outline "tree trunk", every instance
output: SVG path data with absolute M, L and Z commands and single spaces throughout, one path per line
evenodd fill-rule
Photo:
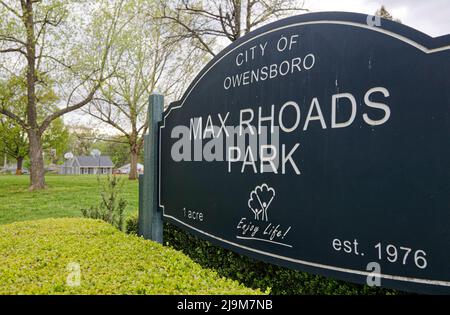
M 138 177 L 137 169 L 138 157 L 138 150 L 135 150 L 137 149 L 133 147 L 130 151 L 131 157 L 130 167 L 129 180 L 136 180 Z
M 235 0 L 234 4 L 235 4 L 234 10 L 235 10 L 235 33 L 235 40 L 239 39 L 241 36 L 241 4 L 242 6 L 241 0 Z
M 28 130 L 29 143 L 29 147 L 30 167 L 30 185 L 29 190 L 37 190 L 46 188 L 45 182 L 44 171 L 44 163 L 42 153 L 42 147 L 41 136 L 36 132 L 32 130 Z
M 24 15 L 23 19 L 26 29 L 26 47 L 27 69 L 27 121 L 29 128 L 27 131 L 29 140 L 29 155 L 31 164 L 30 169 L 30 185 L 29 190 L 39 190 L 45 188 L 44 169 L 44 163 L 42 153 L 42 142 L 41 138 L 42 132 L 40 132 L 37 120 L 36 95 L 35 93 L 36 79 L 36 40 L 34 30 L 34 19 L 33 4 L 35 1 L 28 0 L 26 1 L 21 1 L 22 9 Z
M 24 173 L 22 172 L 23 160 L 25 158 L 18 156 L 20 157 L 17 157 L 16 171 L 16 175 L 21 175 Z
M 246 18 L 246 25 L 245 34 L 249 33 L 251 30 L 251 23 L 252 7 L 254 3 L 252 0 L 247 0 Z

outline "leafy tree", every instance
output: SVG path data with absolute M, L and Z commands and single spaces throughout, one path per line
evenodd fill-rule
M 28 156 L 28 143 L 27 134 L 20 124 L 19 124 L 14 120 L 6 116 L 0 115 L 0 153 L 16 160 L 16 174 L 21 176 L 24 159 Z M 20 108 L 20 104 L 22 104 L 26 101 L 24 95 L 26 93 L 24 89 L 25 88 L 24 81 L 19 78 L 14 78 L 0 81 L 0 104 L 9 107 L 11 111 L 17 113 Z
M 44 133 L 42 138 L 43 142 L 43 150 L 50 151 L 49 155 L 52 163 L 57 163 L 62 160 L 64 152 L 67 148 L 69 140 L 69 133 L 68 129 L 65 125 L 63 119 L 60 117 L 52 122 L 49 127 Z M 52 151 L 53 149 L 56 155 L 52 155 Z
M 89 155 L 92 149 L 99 149 L 102 155 L 109 155 L 116 168 L 130 162 L 129 145 L 127 139 L 122 135 L 109 136 L 100 134 L 99 132 L 86 126 L 78 125 L 70 126 L 69 140 L 68 144 L 64 150 L 72 152 L 75 155 Z M 142 156 L 140 154 L 138 159 L 142 160 Z
M 0 115 L 0 151 L 10 157 L 17 161 L 16 174 L 22 174 L 22 168 L 24 159 L 28 157 L 29 147 L 28 135 L 25 129 L 15 120 L 5 115 Z M 0 81 L 0 102 L 11 111 L 14 115 L 20 115 L 20 112 L 26 105 L 27 100 L 26 95 L 26 83 L 23 77 L 14 77 L 6 81 Z M 54 149 L 58 152 L 64 148 L 67 144 L 68 133 L 61 117 L 53 121 L 44 133 L 42 137 L 43 149 Z M 44 110 L 52 108 L 53 104 L 57 99 L 52 90 L 47 87 L 45 87 L 38 90 L 36 95 L 45 106 L 38 108 L 38 116 L 40 117 L 46 114 Z
M 16 175 L 22 175 L 23 161 L 28 158 L 28 150 L 29 146 L 27 134 L 20 125 L 19 125 L 13 120 L 5 116 L 0 116 L 0 153 L 16 160 Z M 65 147 L 67 146 L 68 132 L 61 118 L 60 118 L 53 121 L 50 126 L 45 132 L 43 136 L 43 150 L 54 150 L 58 154 L 51 157 L 51 161 L 54 163 L 58 161 L 61 156 L 58 152 L 63 152 Z
M 95 144 L 97 140 L 97 133 L 94 129 L 81 125 L 73 125 L 69 127 L 69 137 L 68 144 L 66 150 L 71 152 L 75 155 L 89 155 L 91 150 L 93 149 Z
M 12 120 L 6 117 L 0 117 L 0 152 L 5 155 L 16 160 L 16 174 L 21 176 L 22 172 L 23 162 L 28 154 L 28 143 L 26 135 L 21 126 L 16 123 Z
M 130 163 L 130 149 L 129 144 L 126 138 L 121 135 L 110 137 L 104 137 L 93 146 L 101 151 L 103 155 L 107 155 L 110 156 L 113 163 L 116 168 L 120 167 L 127 163 Z M 138 162 L 143 160 L 142 159 L 141 153 L 137 159 Z
M 147 112 L 148 104 L 148 97 L 153 91 L 157 90 L 166 96 L 177 94 L 180 83 L 189 81 L 185 78 L 190 74 L 189 65 L 197 62 L 196 58 L 192 58 L 189 54 L 180 60 L 180 56 L 174 53 L 182 50 L 180 42 L 171 40 L 170 37 L 173 33 L 173 29 L 165 25 L 161 20 L 152 18 L 149 13 L 157 9 L 151 2 L 139 0 L 130 0 L 123 4 L 119 21 L 124 26 L 110 47 L 111 57 L 115 65 L 115 74 L 107 79 L 99 90 L 98 96 L 94 98 L 85 112 L 104 124 L 117 130 L 128 145 L 131 165 L 129 179 L 137 179 L 137 167 L 138 157 L 143 148 L 144 136 L 148 128 Z
M 96 92 L 112 70 L 107 58 L 111 42 L 120 27 L 117 23 L 117 18 L 120 14 L 120 9 L 115 10 L 114 14 L 103 20 L 104 24 L 99 25 L 95 16 L 103 14 L 103 6 L 94 1 L 50 0 L 0 0 L 0 62 L 3 75 L 24 77 L 26 81 L 26 104 L 20 113 L 16 113 L 3 103 L 0 103 L 0 113 L 12 119 L 26 131 L 29 144 L 29 154 L 31 166 L 30 190 L 45 188 L 43 152 L 43 136 L 51 123 L 65 114 L 80 108 L 92 100 Z M 48 109 L 38 96 L 39 89 L 50 85 L 53 91 L 58 91 L 60 102 Z M 105 0 L 100 2 L 105 6 L 118 6 Z M 39 118 L 39 108 L 45 114 Z

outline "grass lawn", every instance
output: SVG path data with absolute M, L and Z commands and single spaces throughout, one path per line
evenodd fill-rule
M 28 192 L 29 176 L 0 175 L 0 224 L 4 224 L 19 221 L 40 219 L 47 218 L 78 217 L 82 216 L 80 209 L 92 206 L 97 205 L 100 200 L 97 176 L 93 175 L 65 176 L 59 175 L 52 175 L 46 176 L 47 189 L 43 191 L 33 192 Z M 126 211 L 129 214 L 138 212 L 138 181 L 129 181 L 126 176 L 121 176 L 123 180 L 122 196 L 128 201 Z

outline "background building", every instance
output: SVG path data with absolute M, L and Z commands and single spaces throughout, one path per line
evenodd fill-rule
M 109 156 L 100 156 L 96 157 L 90 156 L 74 156 L 73 158 L 67 159 L 61 167 L 60 173 L 65 175 L 98 174 L 112 174 L 113 164 Z
M 120 174 L 129 174 L 130 172 L 130 164 L 126 164 L 121 167 L 117 169 L 117 173 Z M 144 166 L 142 164 L 138 163 L 137 164 L 137 170 L 138 174 L 143 174 L 144 170 Z

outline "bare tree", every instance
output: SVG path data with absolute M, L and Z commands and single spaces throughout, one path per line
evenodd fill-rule
M 219 37 L 225 38 L 232 42 L 256 28 L 277 19 L 300 12 L 309 11 L 304 8 L 304 1 L 292 0 L 220 0 L 214 1 L 192 0 L 179 0 L 170 5 L 167 1 L 160 1 L 161 8 L 159 17 L 178 26 L 178 33 L 177 37 L 180 39 L 190 39 L 195 43 L 198 48 L 203 50 L 213 56 L 215 56 L 214 44 Z

